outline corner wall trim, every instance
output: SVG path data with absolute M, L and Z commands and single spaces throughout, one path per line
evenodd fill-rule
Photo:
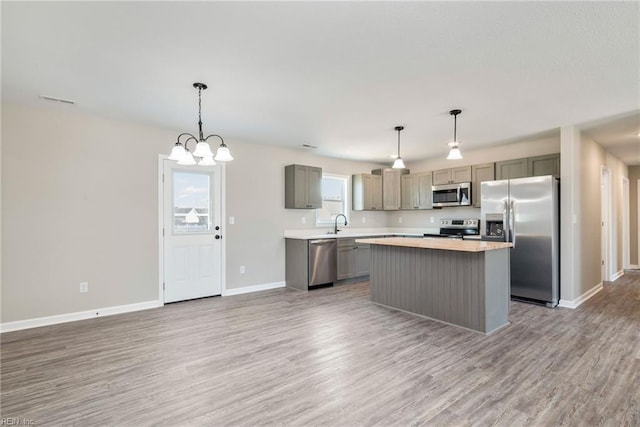
M 285 287 L 286 283 L 284 280 L 280 282 L 275 282 L 256 285 L 238 288 L 226 289 L 223 291 L 222 296 L 229 296 L 261 291 Z
M 603 285 L 601 281 L 600 283 L 595 286 L 594 287 L 577 298 L 573 300 L 568 300 L 560 299 L 558 306 L 566 308 L 574 309 L 592 297 L 603 289 Z
M 611 281 L 615 281 L 616 280 L 624 275 L 624 270 L 621 270 L 616 273 L 615 273 L 611 279 Z
M 159 300 L 151 301 L 96 309 L 79 312 L 29 319 L 4 323 L 0 324 L 0 333 L 2 333 L 63 323 L 94 318 L 131 312 L 144 310 L 153 308 L 162 307 L 163 305 Z

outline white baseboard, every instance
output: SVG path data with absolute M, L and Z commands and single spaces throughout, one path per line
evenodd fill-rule
M 628 269 L 640 269 L 640 265 L 630 265 L 629 264 Z
M 0 324 L 0 332 L 2 333 L 63 323 L 93 318 L 144 310 L 164 306 L 159 300 L 102 308 L 97 309 L 51 316 L 8 322 Z
M 566 308 L 574 309 L 589 299 L 603 289 L 603 285 L 601 281 L 600 283 L 595 286 L 594 287 L 577 298 L 573 300 L 568 300 L 560 299 L 558 306 Z
M 614 281 L 623 276 L 624 274 L 624 270 L 621 270 L 614 274 L 610 281 Z
M 261 284 L 257 285 L 238 288 L 227 289 L 223 291 L 222 296 L 229 296 L 260 291 L 281 288 L 286 286 L 286 282 L 282 281 L 281 282 L 277 282 Z

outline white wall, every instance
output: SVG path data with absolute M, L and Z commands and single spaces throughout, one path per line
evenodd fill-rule
M 628 168 L 623 162 L 611 155 L 601 146 L 581 133 L 573 125 L 561 128 L 561 301 L 567 305 L 578 303 L 601 285 L 601 188 L 600 181 L 602 166 L 609 167 L 612 184 L 612 223 L 616 223 L 611 236 L 614 248 L 615 272 L 622 269 L 622 231 L 619 225 L 622 215 L 622 176 L 628 176 Z

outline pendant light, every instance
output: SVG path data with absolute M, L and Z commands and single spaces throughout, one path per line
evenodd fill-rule
M 397 157 L 392 166 L 393 169 L 402 169 L 406 168 L 406 167 L 400 155 L 400 132 L 405 128 L 402 126 L 397 126 L 394 128 L 398 133 L 398 148 Z
M 445 158 L 448 160 L 458 160 L 463 158 L 459 148 L 459 144 L 457 140 L 457 115 L 463 111 L 459 109 L 453 109 L 449 113 L 454 116 L 454 136 L 453 141 L 448 144 L 451 147 L 448 156 Z
M 214 156 L 207 141 L 210 137 L 216 137 L 220 139 L 221 143 L 215 156 L 215 160 L 224 162 L 234 160 L 222 137 L 215 134 L 210 135 L 205 138 L 203 138 L 201 112 L 201 95 L 202 91 L 207 89 L 207 85 L 203 83 L 193 83 L 193 87 L 198 89 L 198 117 L 199 137 L 197 138 L 189 133 L 181 133 L 178 137 L 169 157 L 170 160 L 177 160 L 178 165 L 195 165 L 196 163 L 194 156 L 201 158 L 196 164 L 206 166 L 215 165 Z M 197 143 L 193 154 L 189 151 L 188 144 L 189 140 Z M 179 141 L 181 137 L 186 137 L 183 142 Z

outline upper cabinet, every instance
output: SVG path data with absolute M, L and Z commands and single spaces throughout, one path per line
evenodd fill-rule
M 516 159 L 504 161 L 496 162 L 495 165 L 495 179 L 497 180 L 519 178 L 527 176 L 527 158 L 520 159 Z
M 301 209 L 322 208 L 322 193 L 321 189 L 322 183 L 322 169 L 318 167 L 299 165 L 294 164 L 285 166 L 285 208 L 294 209 Z
M 472 180 L 472 173 L 471 166 L 464 166 L 460 167 L 438 170 L 433 172 L 433 185 L 439 185 L 456 183 L 469 182 Z
M 382 210 L 382 175 L 364 174 L 352 175 L 352 210 Z
M 495 163 L 485 163 L 485 164 L 472 165 L 472 205 L 475 207 L 481 207 L 481 186 L 480 184 L 484 181 L 491 181 L 495 179 Z
M 410 174 L 402 175 L 401 180 L 402 195 L 401 198 L 401 205 L 403 210 L 428 209 L 432 209 L 432 172 L 423 172 L 425 173 Z
M 382 186 L 383 210 L 401 210 L 401 177 L 409 173 L 409 169 L 398 169 L 386 168 L 384 169 L 377 169 L 372 171 L 372 174 L 382 176 Z
M 560 153 L 555 153 L 557 154 L 546 155 L 527 158 L 527 172 L 528 176 L 540 176 L 549 175 L 560 176 Z
M 560 153 L 553 154 L 503 161 L 495 163 L 495 180 L 507 179 L 511 179 L 524 177 L 549 175 L 560 176 Z

